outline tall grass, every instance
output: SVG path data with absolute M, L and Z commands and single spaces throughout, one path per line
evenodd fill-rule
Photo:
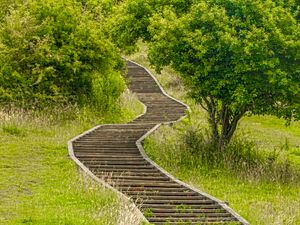
M 152 153 L 158 149 L 164 149 L 159 157 L 160 163 L 165 164 L 169 163 L 167 167 L 173 167 L 172 171 L 177 168 L 204 167 L 208 169 L 223 170 L 233 174 L 240 179 L 256 182 L 267 182 L 296 184 L 300 184 L 300 170 L 296 166 L 289 162 L 285 150 L 261 151 L 253 141 L 249 141 L 241 136 L 236 136 L 232 141 L 227 148 L 221 150 L 211 142 L 206 132 L 192 125 L 186 125 L 182 123 L 173 128 L 165 127 L 152 136 L 154 138 L 144 141 L 149 154 L 157 158 L 156 153 Z
M 77 106 L 50 107 L 41 111 L 31 110 L 31 111 L 15 108 L 0 109 L 0 209 L 0 224 L 34 224 L 38 225 L 51 224 L 97 224 L 105 225 L 128 224 L 138 224 L 140 219 L 129 203 L 120 198 L 114 193 L 101 187 L 79 173 L 75 164 L 68 156 L 67 141 L 84 131 L 98 124 L 109 123 L 124 123 L 132 119 L 142 112 L 143 107 L 138 102 L 135 96 L 128 92 L 121 96 L 117 105 L 114 109 L 106 113 L 96 111 L 92 108 L 81 108 Z

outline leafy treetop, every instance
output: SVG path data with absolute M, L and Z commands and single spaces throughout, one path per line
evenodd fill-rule
M 133 20 L 139 21 L 136 13 L 127 10 L 128 14 L 124 16 L 126 24 L 119 25 L 125 27 L 130 26 L 142 33 L 134 32 L 129 35 L 133 45 L 138 37 L 142 37 L 150 45 L 149 59 L 159 72 L 165 66 L 171 66 L 181 75 L 190 89 L 191 96 L 199 102 L 208 113 L 212 131 L 212 140 L 222 147 L 226 145 L 232 137 L 239 121 L 244 114 L 270 114 L 288 119 L 300 119 L 300 26 L 298 18 L 299 10 L 295 1 L 247 0 L 210 0 L 208 1 L 195 1 L 183 12 L 179 12 L 174 4 L 160 8 L 156 5 L 148 16 L 144 14 L 143 23 L 135 26 Z M 136 11 L 140 12 L 139 7 L 143 10 L 148 7 L 150 1 L 136 1 Z M 128 7 L 135 3 L 128 3 Z M 129 34 L 125 33 L 123 37 Z

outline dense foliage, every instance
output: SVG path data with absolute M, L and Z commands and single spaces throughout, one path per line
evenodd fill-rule
M 67 0 L 63 1 L 49 0 L 45 1 L 39 0 L 30 0 L 10 8 L 2 19 L 0 31 L 0 103 L 5 104 L 13 104 L 24 107 L 39 106 L 54 102 L 91 102 L 105 108 L 118 97 L 122 90 L 124 85 L 120 75 L 120 70 L 122 62 L 117 50 L 104 34 L 101 18 L 104 10 L 99 1 L 85 1 Z M 99 7 L 92 7 L 96 3 Z
M 139 0 L 124 0 L 123 4 L 117 5 L 114 10 L 115 16 L 111 16 L 110 22 L 112 29 L 110 33 L 115 43 L 123 50 L 130 53 L 136 49 L 135 43 L 141 38 L 145 41 L 151 41 L 152 37 L 148 29 L 150 25 L 150 19 L 154 14 L 162 12 L 166 7 L 171 8 L 178 14 L 183 14 L 188 11 L 191 5 L 192 0 L 145 0 L 147 1 Z
M 296 1 L 228 0 L 217 0 L 185 2 L 189 5 L 184 12 L 178 10 L 175 4 L 171 3 L 168 5 L 157 2 L 151 13 L 142 13 L 154 2 L 150 0 L 144 1 L 137 0 L 126 3 L 122 23 L 119 27 L 126 27 L 126 23 L 133 27 L 127 35 L 122 28 L 116 31 L 122 33 L 120 41 L 126 36 L 125 43 L 134 45 L 138 36 L 149 42 L 150 47 L 149 58 L 158 71 L 169 65 L 181 74 L 191 91 L 191 95 L 208 112 L 212 133 L 212 140 L 221 147 L 227 144 L 232 137 L 240 119 L 245 114 L 271 114 L 288 119 L 300 119 L 300 39 L 299 8 Z M 143 18 L 144 23 L 140 27 L 139 20 L 141 12 L 147 19 Z M 142 33 L 132 32 L 136 29 Z M 134 26 L 134 19 L 138 23 Z M 130 9 L 135 6 L 135 11 Z
M 207 110 L 212 130 L 212 139 L 221 146 L 229 142 L 237 126 L 239 119 L 245 114 L 271 114 L 288 119 L 299 119 L 300 111 L 299 76 L 300 44 L 299 5 L 296 0 L 253 0 L 210 0 L 206 1 L 180 0 L 101 0 L 67 0 L 63 1 L 49 0 L 30 0 L 21 3 L 17 0 L 0 0 L 1 11 L 0 18 L 0 104 L 12 104 L 24 107 L 42 106 L 50 102 L 75 103 L 88 102 L 105 109 L 116 100 L 123 89 L 124 84 L 120 74 L 122 63 L 117 47 L 130 52 L 134 50 L 136 42 L 141 38 L 150 45 L 149 58 L 158 71 L 169 65 L 181 74 L 189 88 L 191 96 Z

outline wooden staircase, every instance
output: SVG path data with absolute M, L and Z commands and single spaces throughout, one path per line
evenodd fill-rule
M 159 225 L 176 224 L 220 224 L 224 223 L 235 224 L 249 224 L 224 203 L 178 180 L 169 174 L 149 159 L 145 153 L 141 143 L 143 139 L 156 129 L 163 123 L 173 123 L 184 117 L 187 106 L 165 94 L 163 90 L 153 76 L 144 68 L 135 63 L 127 61 L 129 88 L 132 92 L 136 93 L 140 101 L 144 104 L 146 109 L 144 114 L 127 124 L 111 125 L 105 125 L 99 126 L 75 138 L 69 142 L 69 151 L 72 158 L 82 169 L 107 186 L 111 187 L 132 199 L 148 221 L 153 224 Z

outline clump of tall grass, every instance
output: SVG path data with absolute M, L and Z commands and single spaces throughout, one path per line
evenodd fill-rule
M 175 172 L 177 169 L 184 170 L 190 168 L 206 167 L 208 169 L 221 169 L 244 179 L 255 181 L 268 181 L 282 183 L 296 182 L 300 180 L 300 171 L 290 163 L 283 148 L 270 151 L 263 151 L 258 148 L 255 143 L 246 139 L 242 136 L 236 136 L 226 148 L 222 149 L 218 148 L 215 144 L 210 141 L 209 132 L 202 128 L 201 129 L 196 126 L 190 125 L 177 125 L 174 130 L 166 126 L 159 130 L 149 139 L 145 141 L 147 152 L 151 155 L 155 157 L 155 159 L 168 167 L 174 168 Z M 156 149 L 161 149 L 159 156 L 155 153 Z
M 129 121 L 134 118 L 138 115 L 142 114 L 144 111 L 144 107 L 142 103 L 140 102 L 139 102 L 138 98 L 135 93 L 133 93 L 128 89 L 126 89 L 120 96 L 118 103 L 119 106 L 122 110 L 121 115 L 124 117 Z
M 215 144 L 210 142 L 209 139 L 208 132 L 204 133 L 200 130 L 191 126 L 188 129 L 181 133 L 179 138 L 182 140 L 182 145 L 185 150 L 185 154 L 189 154 L 201 163 L 214 168 L 223 168 L 238 175 L 251 180 L 266 180 L 274 182 L 291 182 L 298 181 L 300 177 L 300 172 L 296 168 L 292 166 L 288 159 L 284 148 L 278 149 L 273 149 L 273 151 L 261 151 L 254 142 L 246 139 L 242 136 L 236 136 L 226 148 L 222 149 L 218 148 Z
M 136 207 L 130 200 L 123 197 L 109 190 L 102 187 L 101 184 L 97 183 L 81 170 L 80 176 L 81 186 L 84 186 L 88 192 L 92 191 L 93 192 L 103 193 L 105 195 L 109 197 L 110 201 L 109 203 L 104 205 L 98 212 L 98 214 L 94 217 L 104 218 L 108 218 L 105 222 L 106 225 L 136 225 L 147 224 L 142 216 L 142 214 L 138 212 Z
M 24 132 L 18 132 L 24 127 L 39 128 L 53 126 L 58 126 L 63 124 L 67 124 L 75 122 L 84 125 L 87 129 L 94 125 L 106 123 L 123 123 L 131 120 L 143 112 L 144 109 L 135 94 L 126 89 L 120 96 L 115 104 L 112 104 L 109 110 L 102 111 L 90 104 L 83 105 L 73 104 L 56 104 L 55 106 L 51 105 L 42 109 L 26 109 L 18 107 L 12 105 L 0 108 L 0 125 L 5 133 L 24 136 Z
M 3 132 L 8 134 L 20 137 L 22 137 L 26 136 L 26 132 L 15 125 L 13 124 L 9 125 L 6 125 L 2 126 L 2 128 Z

